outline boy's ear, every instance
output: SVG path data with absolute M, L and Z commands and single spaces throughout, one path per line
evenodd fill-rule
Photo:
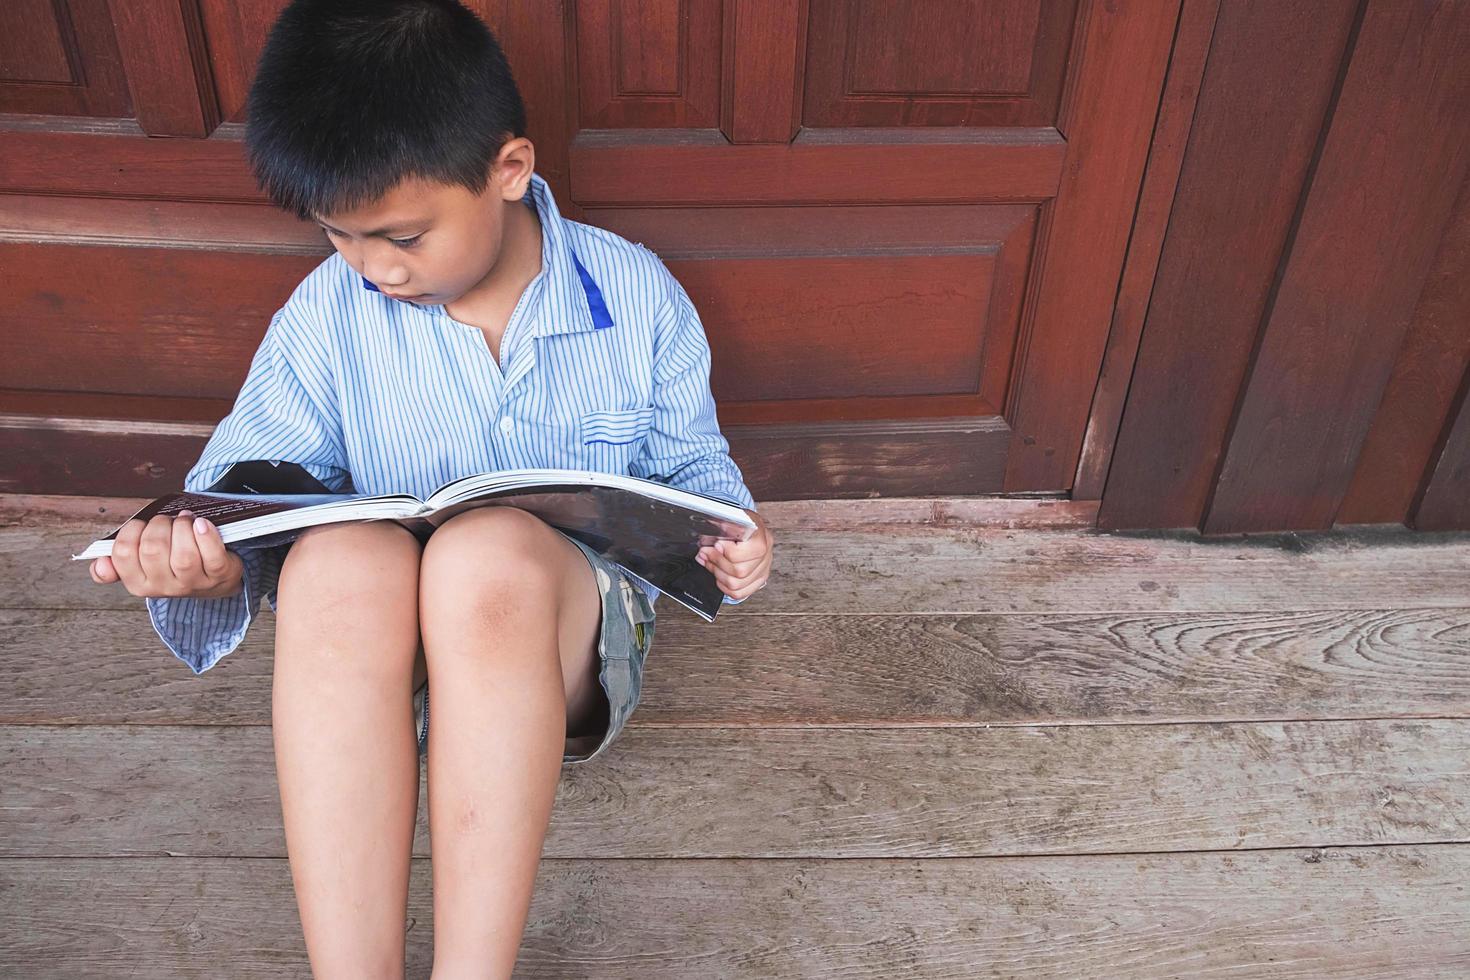
M 526 137 L 516 137 L 507 141 L 491 165 L 490 178 L 498 187 L 504 200 L 521 200 L 529 187 L 535 159 L 533 144 Z

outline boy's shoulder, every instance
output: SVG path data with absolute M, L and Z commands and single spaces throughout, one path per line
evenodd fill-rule
M 623 293 L 623 300 L 638 303 L 661 303 L 666 300 L 676 281 L 659 255 L 641 243 L 633 241 L 609 230 L 569 219 L 563 218 L 571 248 L 591 278 L 605 293 L 610 290 Z
M 334 250 L 300 281 L 288 297 L 286 305 L 299 310 L 339 308 L 342 300 L 355 297 L 354 289 L 362 289 L 361 278 L 338 252 Z
M 290 336 L 305 334 L 318 341 L 326 338 L 328 324 L 339 318 L 338 314 L 352 310 L 359 299 L 357 293 L 363 291 L 362 280 L 335 249 L 315 267 L 294 287 L 273 317 L 276 332 Z

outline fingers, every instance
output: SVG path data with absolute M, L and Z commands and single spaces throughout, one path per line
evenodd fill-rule
M 733 563 L 728 556 L 713 547 L 700 549 L 696 559 L 714 575 L 718 584 L 725 593 L 735 599 L 742 599 L 765 586 L 768 578 L 769 564 L 769 551 L 758 558 Z
M 182 511 L 172 519 L 170 530 L 169 561 L 170 575 L 183 582 L 193 583 L 203 575 L 203 565 L 200 547 L 196 540 L 199 536 L 193 530 L 194 517 L 190 511 Z
M 199 517 L 198 521 L 204 521 L 204 532 L 199 532 L 197 523 L 191 522 L 191 533 L 196 543 L 205 575 L 212 580 L 218 580 L 228 573 L 230 566 L 229 554 L 222 540 L 219 529 L 211 522 Z
M 138 558 L 146 586 L 160 587 L 174 578 L 171 568 L 171 537 L 176 518 L 159 514 L 150 519 L 142 530 L 138 544 Z
M 206 521 L 202 532 L 194 529 L 194 513 L 186 510 L 174 515 L 156 515 L 145 523 L 142 519 L 129 520 L 118 532 L 114 540 L 111 558 L 99 558 L 91 568 L 93 580 L 102 583 L 121 581 L 131 594 L 142 596 L 169 596 L 206 595 L 232 576 L 237 560 L 225 547 L 217 527 Z
M 139 561 L 138 552 L 141 535 L 146 525 L 144 521 L 135 518 L 127 522 L 118 531 L 114 540 L 111 557 L 114 568 L 119 579 L 128 590 L 135 595 L 141 595 L 146 587 L 146 579 Z
M 723 570 L 711 566 L 710 570 L 723 591 L 733 599 L 744 599 L 765 586 L 767 579 L 764 575 L 758 579 L 746 581 L 733 578 Z
M 744 578 L 749 576 L 764 563 L 768 560 L 769 552 L 765 547 L 752 557 L 740 558 L 731 553 L 739 547 L 722 540 L 711 546 L 699 549 L 698 555 L 708 567 L 720 567 L 736 578 Z

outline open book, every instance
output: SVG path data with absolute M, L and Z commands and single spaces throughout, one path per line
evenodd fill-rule
M 237 463 L 204 492 L 172 492 L 144 506 L 127 520 L 174 514 L 186 509 L 218 526 L 224 544 L 252 548 L 286 544 L 308 527 L 335 522 L 384 519 L 398 522 L 424 541 L 446 520 L 473 507 L 503 505 L 524 509 L 585 544 L 710 622 L 722 606 L 723 594 L 713 574 L 694 560 L 700 548 L 722 539 L 738 542 L 748 539 L 757 527 L 742 508 L 714 498 L 636 477 L 580 470 L 516 469 L 468 476 L 442 486 L 425 500 L 409 494 L 370 495 L 333 492 L 295 463 L 257 460 Z M 71 558 L 79 560 L 109 555 L 120 526 Z

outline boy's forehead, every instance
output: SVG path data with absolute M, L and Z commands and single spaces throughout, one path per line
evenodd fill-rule
M 377 200 L 334 212 L 316 214 L 318 219 L 334 224 L 341 222 L 366 225 L 374 227 L 414 221 L 428 217 L 450 204 L 460 195 L 468 193 L 462 186 L 423 179 L 411 176 L 402 180 Z

